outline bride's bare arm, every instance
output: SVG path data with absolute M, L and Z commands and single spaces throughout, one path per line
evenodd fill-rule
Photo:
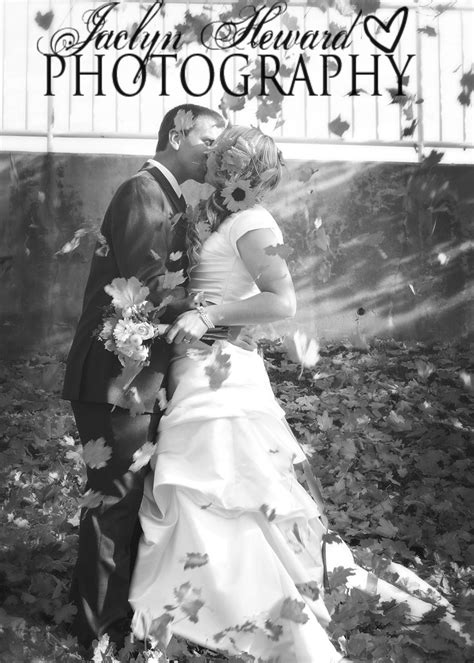
M 278 255 L 269 255 L 266 251 L 267 247 L 277 244 L 276 236 L 271 229 L 264 228 L 247 232 L 237 242 L 237 247 L 242 260 L 261 292 L 253 297 L 236 302 L 213 306 L 205 311 L 215 325 L 239 325 L 264 323 L 286 318 L 293 317 L 296 311 L 296 299 L 292 281 L 285 260 Z
M 247 232 L 237 242 L 237 248 L 244 263 L 261 292 L 244 300 L 205 307 L 205 313 L 214 325 L 235 326 L 266 323 L 294 316 L 296 311 L 296 299 L 293 284 L 285 260 L 278 255 L 269 255 L 265 249 L 278 243 L 275 235 L 271 229 L 261 228 Z M 197 311 L 189 311 L 180 316 L 168 332 L 167 337 L 168 342 L 180 342 L 184 339 L 198 339 L 204 334 L 207 328 Z

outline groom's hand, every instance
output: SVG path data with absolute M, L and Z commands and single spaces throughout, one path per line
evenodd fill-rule
M 257 344 L 254 337 L 252 330 L 248 327 L 230 327 L 227 340 L 231 343 L 241 348 L 249 351 L 253 351 L 257 348 Z
M 175 298 L 170 302 L 169 302 L 164 311 L 160 316 L 160 322 L 169 324 L 174 322 L 182 313 L 195 309 L 194 296 L 189 294 L 181 299 Z

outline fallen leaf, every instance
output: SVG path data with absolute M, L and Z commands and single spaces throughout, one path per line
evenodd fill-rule
M 295 623 L 304 624 L 309 620 L 308 616 L 304 611 L 305 605 L 306 605 L 304 601 L 299 601 L 295 599 L 285 598 L 283 602 L 280 612 L 280 617 L 291 621 Z
M 106 441 L 102 436 L 96 440 L 91 440 L 84 445 L 82 453 L 85 464 L 92 469 L 99 469 L 105 467 L 112 456 L 112 448 L 108 446 Z
M 293 249 L 283 244 L 276 244 L 278 245 L 273 245 L 265 247 L 265 253 L 268 255 L 279 255 L 282 259 L 287 260 L 289 256 L 293 253 Z
M 50 11 L 43 13 L 38 11 L 35 16 L 35 21 L 39 27 L 45 30 L 45 31 L 49 29 L 51 25 L 54 18 L 54 12 Z
M 328 123 L 328 127 L 331 133 L 333 133 L 340 137 L 342 137 L 345 132 L 349 129 L 350 125 L 349 123 L 341 119 L 341 114 L 338 117 Z
M 206 565 L 209 561 L 209 557 L 207 553 L 197 553 L 191 552 L 193 553 L 186 553 L 186 557 L 184 561 L 184 570 L 196 568 Z
M 431 26 L 424 26 L 420 28 L 418 28 L 417 32 L 420 33 L 425 34 L 430 37 L 435 37 L 437 34 L 436 30 Z
M 154 454 L 157 448 L 157 444 L 149 441 L 133 453 L 133 461 L 128 470 L 135 473 L 147 465 Z

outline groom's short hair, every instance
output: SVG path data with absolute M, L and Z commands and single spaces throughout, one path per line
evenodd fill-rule
M 165 115 L 161 123 L 158 134 L 158 140 L 156 148 L 156 153 L 165 150 L 169 141 L 169 133 L 173 128 L 176 115 L 181 109 L 185 112 L 191 112 L 194 120 L 200 117 L 207 117 L 215 120 L 218 127 L 225 128 L 225 121 L 221 114 L 207 107 L 194 104 L 181 104 L 169 110 Z

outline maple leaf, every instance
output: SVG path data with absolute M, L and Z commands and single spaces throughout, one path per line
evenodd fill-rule
M 86 443 L 83 448 L 83 460 L 87 466 L 93 469 L 99 469 L 105 467 L 112 456 L 112 448 L 108 446 L 106 441 L 102 436 L 96 440 L 91 440 Z
M 281 21 L 284 26 L 289 30 L 293 31 L 297 30 L 299 26 L 298 24 L 298 20 L 295 16 L 291 16 L 285 12 L 283 15 L 282 21 Z
M 160 278 L 161 284 L 163 289 L 168 290 L 172 290 L 186 281 L 186 277 L 184 273 L 183 269 L 176 271 L 171 271 L 167 270 L 164 275 Z
M 181 251 L 177 251 L 175 252 L 171 252 L 169 255 L 169 260 L 173 262 L 178 261 L 182 258 L 183 254 L 183 252 Z
M 311 600 L 316 601 L 319 597 L 321 593 L 321 589 L 317 582 L 313 581 L 310 581 L 305 583 L 299 583 L 295 585 L 298 590 L 301 594 L 310 598 Z
M 318 423 L 319 426 L 322 431 L 326 431 L 333 427 L 333 421 L 332 417 L 329 416 L 327 410 L 324 410 L 323 414 L 321 415 L 317 415 L 317 419 Z
M 185 133 L 193 128 L 194 124 L 194 119 L 193 115 L 191 111 L 184 111 L 184 109 L 180 109 L 176 114 L 174 122 L 174 127 L 177 131 L 181 133 Z
M 275 244 L 277 245 L 272 245 L 265 247 L 265 253 L 268 255 L 279 255 L 282 259 L 286 260 L 293 252 L 293 248 L 289 247 L 284 244 Z
M 209 385 L 212 390 L 216 390 L 220 388 L 225 380 L 227 379 L 230 373 L 231 363 L 229 354 L 223 352 L 221 344 L 215 343 L 211 354 L 211 358 L 204 371 L 209 378 Z
M 403 130 L 401 136 L 402 138 L 412 136 L 414 135 L 415 129 L 417 125 L 417 120 L 413 120 L 410 125 L 406 126 Z
M 471 101 L 471 94 L 463 90 L 458 96 L 457 98 L 460 104 L 466 106 L 470 106 Z
M 402 91 L 400 95 L 398 86 L 397 88 L 386 88 L 386 90 L 389 94 L 391 98 L 391 104 L 397 104 L 403 106 L 408 102 L 411 97 L 409 93 Z
M 389 414 L 387 418 L 387 422 L 391 424 L 394 429 L 398 430 L 406 430 L 410 427 L 403 416 L 398 414 L 392 410 Z
M 342 137 L 345 132 L 350 128 L 350 124 L 344 120 L 341 119 L 341 115 L 338 115 L 338 117 L 328 123 L 328 127 L 331 133 L 333 133 L 340 137 Z
M 209 561 L 209 557 L 207 553 L 197 553 L 191 552 L 193 553 L 186 553 L 186 557 L 183 561 L 184 561 L 184 570 L 189 569 L 197 568 L 206 565 Z
M 419 376 L 425 379 L 431 375 L 435 369 L 435 366 L 430 362 L 426 362 L 420 359 L 415 361 L 416 369 L 417 367 L 417 372 Z
M 385 537 L 390 538 L 394 538 L 398 532 L 398 528 L 394 526 L 391 522 L 386 519 L 382 517 L 379 521 L 379 523 L 375 531 Z
M 156 78 L 160 80 L 162 76 L 162 69 L 158 66 L 154 60 L 148 60 L 146 64 L 147 73 L 148 73 Z
M 229 112 L 233 112 L 239 111 L 244 109 L 246 102 L 245 88 L 242 84 L 238 84 L 235 90 L 235 95 L 231 95 L 225 91 L 218 106 L 224 116 L 227 120 L 229 117 Z
M 435 150 L 431 150 L 430 154 L 426 157 L 425 157 L 421 163 L 421 168 L 425 169 L 426 168 L 430 168 L 436 166 L 440 162 L 444 155 L 444 152 L 439 152 Z
M 200 590 L 193 589 L 190 582 L 182 584 L 179 588 L 175 589 L 174 592 L 180 608 L 193 623 L 198 623 L 198 613 L 205 603 L 200 598 Z
M 276 119 L 281 113 L 282 103 L 282 99 L 278 92 L 277 93 L 273 86 L 269 85 L 269 96 L 258 96 L 258 106 L 256 114 L 257 119 L 264 123 L 268 122 L 269 119 Z
M 265 629 L 268 633 L 267 634 L 271 641 L 278 641 L 283 633 L 283 629 L 282 625 L 274 623 L 269 618 L 265 622 Z
M 331 590 L 346 585 L 348 577 L 354 574 L 354 570 L 349 568 L 345 568 L 341 566 L 338 566 L 328 573 L 329 579 L 329 583 Z
M 436 30 L 433 27 L 429 26 L 424 26 L 420 28 L 418 28 L 417 32 L 420 33 L 425 34 L 430 37 L 435 37 L 437 34 Z
M 55 252 L 55 255 L 64 255 L 73 252 L 80 244 L 81 240 L 84 236 L 88 234 L 88 230 L 84 228 L 79 228 L 74 234 L 73 238 L 69 241 L 64 244 L 59 250 Z
M 328 543 L 326 544 L 336 543 L 340 544 L 342 541 L 340 535 L 335 532 L 331 531 L 327 531 L 323 536 L 323 542 Z
M 469 93 L 474 91 L 474 71 L 471 66 L 471 70 L 469 72 L 465 72 L 462 77 L 460 82 L 462 86 L 466 88 L 467 92 L 469 92 Z
M 161 646 L 165 646 L 169 640 L 169 624 L 174 620 L 174 616 L 169 614 L 170 613 L 166 612 L 161 615 L 153 620 L 150 625 L 148 631 L 147 635 L 157 643 Z
M 136 472 L 147 465 L 154 454 L 158 445 L 154 443 L 149 441 L 133 453 L 133 461 L 129 468 L 129 471 Z
M 35 16 L 35 21 L 39 27 L 47 31 L 51 25 L 54 18 L 54 12 L 50 11 L 43 13 L 38 11 Z
M 376 12 L 380 8 L 381 4 L 381 0 L 350 0 L 351 4 L 356 12 L 361 11 L 362 15 L 372 14 Z
M 186 44 L 200 39 L 203 30 L 210 22 L 209 14 L 203 13 L 197 14 L 193 14 L 188 10 L 185 11 L 183 23 L 180 23 L 175 26 L 175 31 L 181 33 L 182 43 Z
M 308 615 L 304 611 L 305 605 L 305 601 L 299 601 L 296 599 L 286 598 L 283 602 L 280 612 L 280 617 L 291 621 L 295 623 L 305 624 L 309 619 Z
M 105 292 L 112 298 L 112 305 L 117 309 L 127 309 L 144 303 L 149 293 L 149 289 L 145 286 L 134 276 L 127 278 L 116 278 L 109 284 L 104 287 Z

